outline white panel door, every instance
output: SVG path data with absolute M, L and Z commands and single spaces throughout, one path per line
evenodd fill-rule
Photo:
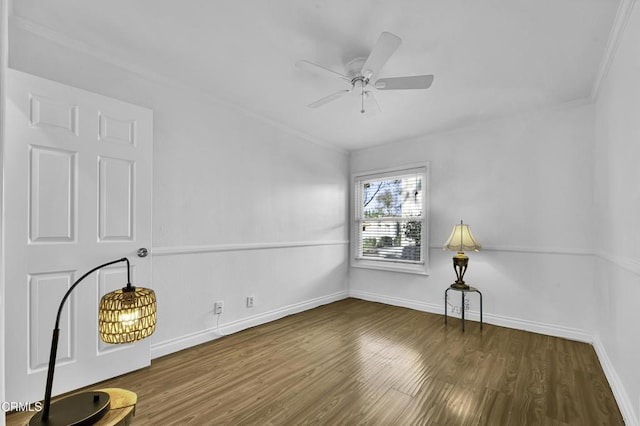
M 101 264 L 127 256 L 132 264 L 132 284 L 151 288 L 151 260 L 136 256 L 138 248 L 151 246 L 152 114 L 150 110 L 13 70 L 7 70 L 5 188 L 6 375 L 6 401 L 37 401 L 44 397 L 47 365 L 56 313 L 62 297 L 71 284 L 89 270 Z M 97 305 L 102 294 L 126 285 L 126 263 L 119 263 L 90 275 L 75 289 L 66 303 L 60 323 L 60 336 L 53 390 L 56 394 L 79 388 L 148 365 L 150 361 L 149 339 L 126 345 L 109 345 L 101 342 L 97 333 Z

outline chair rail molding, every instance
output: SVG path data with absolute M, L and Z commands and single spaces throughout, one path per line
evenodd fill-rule
M 551 247 L 514 246 L 510 245 L 483 245 L 482 251 L 511 252 L 533 254 L 547 254 L 564 255 L 587 256 L 593 256 L 597 253 L 591 249 L 575 248 Z M 442 249 L 441 245 L 430 245 L 430 249 Z
M 601 260 L 606 261 L 628 271 L 637 275 L 640 275 L 640 262 L 634 259 L 629 258 L 622 256 L 612 255 L 599 251 L 594 254 Z
M 154 256 L 166 256 L 209 253 L 242 251 L 280 249 L 325 246 L 336 245 L 348 245 L 350 240 L 316 240 L 312 241 L 274 242 L 244 243 L 224 244 L 172 246 L 152 248 L 151 253 Z

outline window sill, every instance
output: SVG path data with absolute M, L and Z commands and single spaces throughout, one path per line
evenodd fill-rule
M 389 262 L 371 261 L 359 259 L 352 259 L 351 264 L 352 267 L 359 268 L 377 270 L 391 272 L 405 273 L 419 275 L 428 276 L 429 274 L 426 264 L 418 264 L 394 262 Z

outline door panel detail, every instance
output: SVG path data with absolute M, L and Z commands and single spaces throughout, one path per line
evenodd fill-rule
M 136 141 L 136 120 L 122 120 L 105 115 L 101 112 L 99 115 L 99 139 L 106 142 L 117 143 L 128 145 L 135 145 Z
M 135 163 L 132 161 L 106 157 L 100 157 L 99 162 L 99 219 L 100 241 L 130 241 L 134 239 L 133 233 L 134 225 L 134 181 Z
M 67 130 L 78 137 L 79 134 L 78 122 L 79 114 L 79 109 L 76 105 L 71 105 L 65 102 L 36 95 L 31 95 L 30 100 L 30 122 L 31 126 L 46 126 L 55 127 Z
M 29 215 L 29 243 L 38 243 L 55 242 L 59 243 L 75 241 L 76 227 L 76 186 L 75 181 L 77 160 L 76 153 L 58 149 L 32 146 L 30 150 Z
M 49 355 L 51 343 L 51 336 L 57 312 L 58 304 L 51 301 L 60 300 L 73 283 L 73 272 L 65 271 L 33 274 L 29 275 L 29 300 L 27 314 L 29 329 L 29 341 L 28 345 L 29 359 L 29 368 L 32 373 L 34 370 L 47 371 Z M 65 332 L 60 334 L 57 361 L 68 362 L 73 358 L 72 349 L 75 332 L 75 328 L 72 320 L 74 307 L 73 294 L 71 296 L 62 312 L 60 323 Z

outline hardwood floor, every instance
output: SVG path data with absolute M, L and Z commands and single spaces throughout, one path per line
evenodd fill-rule
M 101 383 L 91 388 L 120 387 L 137 392 L 138 404 L 132 425 L 253 425 L 342 424 L 409 425 L 623 425 L 623 420 L 593 348 L 587 344 L 485 324 L 482 332 L 477 322 L 469 322 L 463 334 L 458 319 L 452 318 L 445 327 L 443 316 L 354 299 L 346 299 L 215 340 L 211 342 L 154 360 L 148 368 Z M 7 417 L 8 425 L 17 424 L 17 414 Z

